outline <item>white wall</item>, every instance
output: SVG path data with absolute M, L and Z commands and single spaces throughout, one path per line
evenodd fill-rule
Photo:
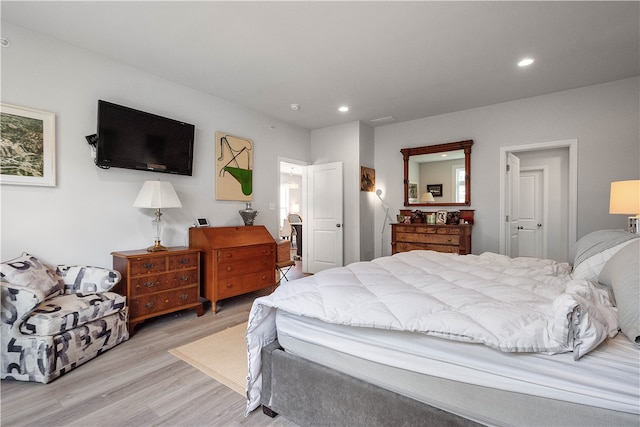
M 469 139 L 473 139 L 471 170 L 471 208 L 475 210 L 475 224 L 473 232 L 472 251 L 477 254 L 486 251 L 499 252 L 499 228 L 502 223 L 499 213 L 499 148 L 503 147 L 572 139 L 578 139 L 578 205 L 577 234 L 578 238 L 593 230 L 608 228 L 625 228 L 625 217 L 608 214 L 609 185 L 611 181 L 640 178 L 640 78 L 636 77 L 614 82 L 427 118 L 375 128 L 376 180 L 386 186 L 386 200 L 393 208 L 400 209 L 403 203 L 402 185 L 403 165 L 400 149 Z M 387 242 L 376 249 L 376 253 L 386 255 L 391 252 Z M 376 227 L 381 226 L 383 214 L 376 211 Z
M 359 261 L 371 261 L 375 256 L 375 238 L 379 234 L 374 234 L 375 218 L 375 210 L 379 204 L 379 199 L 375 196 L 375 192 L 369 192 L 359 191 L 360 202 L 359 217 L 359 232 L 360 252 Z M 360 121 L 359 126 L 359 166 L 374 168 L 375 163 L 374 146 L 374 129 Z
M 151 227 L 152 211 L 131 207 L 144 180 L 167 180 L 172 182 L 183 204 L 182 209 L 165 209 L 163 217 L 168 224 L 162 244 L 173 246 L 188 244 L 188 228 L 196 217 L 207 217 L 213 226 L 243 225 L 237 210 L 244 208 L 244 202 L 215 201 L 214 182 L 215 131 L 221 131 L 252 139 L 254 143 L 254 208 L 260 211 L 255 224 L 266 225 L 272 235 L 277 236 L 278 226 L 277 210 L 268 211 L 269 202 L 277 206 L 279 173 L 277 157 L 283 155 L 304 160 L 309 158 L 309 132 L 284 124 L 231 103 L 173 83 L 153 75 L 12 25 L 3 23 L 3 36 L 12 40 L 12 47 L 2 49 L 2 102 L 56 113 L 57 186 L 53 187 L 2 186 L 1 226 L 2 232 L 1 260 L 8 260 L 27 250 L 49 263 L 73 263 L 111 266 L 111 251 L 143 248 L 153 243 Z M 121 169 L 101 170 L 93 164 L 85 136 L 96 132 L 97 99 L 103 99 L 191 123 L 196 126 L 194 173 L 191 177 Z

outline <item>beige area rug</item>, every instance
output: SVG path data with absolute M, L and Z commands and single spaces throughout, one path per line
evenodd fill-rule
M 168 352 L 195 367 L 216 380 L 245 397 L 246 379 L 248 374 L 247 359 L 247 348 L 245 336 L 247 327 L 247 322 L 224 330 L 212 335 L 173 349 Z

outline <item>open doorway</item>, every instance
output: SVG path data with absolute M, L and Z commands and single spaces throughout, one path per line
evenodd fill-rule
M 540 254 L 560 262 L 567 262 L 570 247 L 576 242 L 577 222 L 577 140 L 560 141 L 501 148 L 500 153 L 501 170 L 500 181 L 501 202 L 500 207 L 500 253 L 512 256 Z M 521 183 L 523 191 L 531 193 L 531 199 L 524 198 L 520 191 Z M 523 216 L 521 217 L 518 203 L 524 203 Z M 537 197 L 538 202 L 528 202 Z M 517 169 L 512 162 L 516 159 Z
M 305 164 L 287 159 L 279 159 L 279 166 L 280 177 L 279 182 L 279 191 L 278 226 L 280 239 L 289 240 L 291 244 L 292 259 L 297 260 L 302 260 L 302 229 L 303 207 L 303 176 Z

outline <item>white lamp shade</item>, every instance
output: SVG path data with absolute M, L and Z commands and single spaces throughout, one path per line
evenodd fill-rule
M 431 192 L 427 192 L 422 194 L 421 201 L 424 202 L 433 202 L 435 201 L 432 193 Z
M 610 197 L 610 214 L 640 215 L 640 180 L 631 180 L 627 181 L 611 182 Z
M 181 203 L 171 183 L 164 181 L 146 181 L 144 184 L 133 205 L 134 207 L 145 208 L 175 208 L 182 207 Z

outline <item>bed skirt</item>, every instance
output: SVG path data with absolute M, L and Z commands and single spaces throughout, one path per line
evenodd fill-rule
M 403 396 L 285 352 L 276 341 L 262 349 L 263 387 L 261 403 L 265 414 L 272 416 L 279 414 L 301 426 L 356 426 L 360 425 L 373 426 L 479 426 L 480 424 L 459 416 Z
M 396 425 L 401 426 L 467 426 L 486 425 L 509 426 L 515 425 L 528 426 L 534 425 L 557 426 L 638 426 L 637 415 L 539 397 L 504 391 L 421 375 L 416 381 L 425 382 L 444 395 L 458 395 L 459 412 L 447 407 L 443 409 L 428 403 L 422 402 L 375 385 L 287 352 L 276 341 L 262 349 L 263 364 L 262 379 L 263 390 L 261 400 L 263 410 L 267 415 L 280 414 L 301 426 L 327 425 L 338 426 L 351 426 L 355 425 L 382 426 Z M 475 410 L 468 407 L 469 401 L 474 401 Z

